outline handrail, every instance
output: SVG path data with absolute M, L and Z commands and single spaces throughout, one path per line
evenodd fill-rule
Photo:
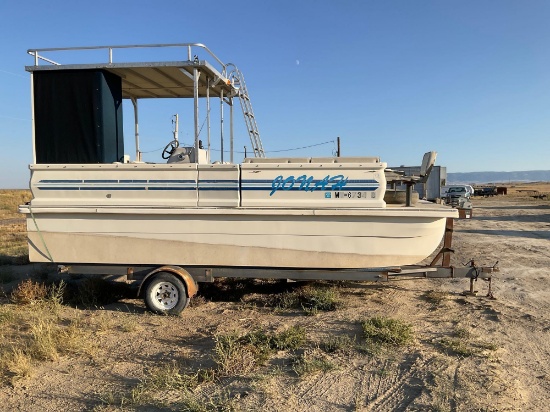
M 42 60 L 55 65 L 60 65 L 58 63 L 39 55 L 39 52 L 71 51 L 96 50 L 100 50 L 104 49 L 108 50 L 109 55 L 108 60 L 109 65 L 113 63 L 113 49 L 120 49 L 143 48 L 183 47 L 187 48 L 188 60 L 192 61 L 192 47 L 198 47 L 203 49 L 219 63 L 223 68 L 223 73 L 225 76 L 226 66 L 208 47 L 201 43 L 177 43 L 173 44 L 157 44 L 106 46 L 88 46 L 78 47 L 56 48 L 51 48 L 31 49 L 27 50 L 27 53 L 35 57 L 35 66 L 38 66 L 39 60 Z

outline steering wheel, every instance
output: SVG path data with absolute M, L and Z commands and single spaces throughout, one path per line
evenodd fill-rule
M 163 159 L 167 159 L 171 156 L 175 149 L 179 147 L 179 141 L 177 140 L 173 140 L 165 147 L 161 155 Z

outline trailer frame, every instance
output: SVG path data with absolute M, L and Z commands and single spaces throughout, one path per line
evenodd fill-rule
M 385 282 L 418 278 L 468 278 L 470 282 L 469 290 L 463 293 L 467 295 L 477 295 L 473 284 L 480 278 L 488 283 L 488 292 L 486 296 L 495 299 L 492 290 L 492 277 L 494 272 L 499 272 L 498 261 L 493 266 L 478 266 L 472 258 L 460 267 L 450 266 L 450 258 L 454 251 L 452 247 L 452 238 L 454 223 L 454 219 L 448 217 L 442 246 L 429 265 L 412 265 L 389 267 L 357 269 L 311 269 L 289 268 L 241 267 L 231 267 L 154 265 L 59 264 L 57 270 L 61 273 L 85 275 L 109 275 L 124 276 L 128 282 L 138 282 L 137 297 L 143 297 L 144 293 L 147 306 L 152 311 L 158 313 L 178 314 L 187 306 L 189 299 L 196 295 L 199 289 L 198 283 L 205 283 L 212 282 L 217 278 L 280 279 L 299 281 L 328 280 Z M 149 286 L 156 276 L 161 275 L 166 276 L 172 276 L 175 283 L 181 281 L 185 287 L 185 296 L 180 297 L 186 299 L 179 309 L 170 308 L 165 311 L 147 301 Z

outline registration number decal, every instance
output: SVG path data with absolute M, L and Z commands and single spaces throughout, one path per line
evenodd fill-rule
M 360 199 L 375 198 L 376 194 L 374 192 L 358 191 L 338 191 L 334 193 L 334 198 L 337 199 Z

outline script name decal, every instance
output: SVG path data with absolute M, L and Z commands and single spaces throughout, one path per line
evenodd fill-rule
M 338 175 L 332 176 L 328 175 L 320 180 L 315 180 L 313 176 L 302 175 L 297 177 L 293 176 L 284 177 L 279 174 L 272 182 L 272 190 L 269 196 L 271 196 L 278 190 L 282 190 L 286 191 L 293 190 L 302 190 L 307 192 L 312 191 L 319 190 L 323 191 L 328 190 L 334 191 L 342 189 L 347 183 L 348 178 L 342 175 Z

